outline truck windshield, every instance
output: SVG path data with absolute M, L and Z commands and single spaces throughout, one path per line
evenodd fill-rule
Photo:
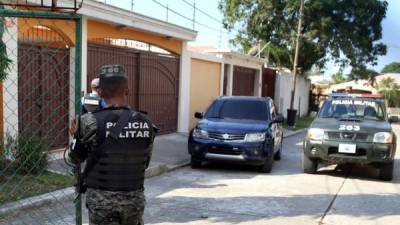
M 318 115 L 319 117 L 324 118 L 355 119 L 363 119 L 380 120 L 384 120 L 385 116 L 384 105 L 382 101 L 371 99 L 365 99 L 341 98 L 339 99 L 330 99 L 325 101 Z
M 208 118 L 234 119 L 259 120 L 267 120 L 269 119 L 268 115 L 268 111 L 266 102 L 262 101 L 252 100 L 242 100 L 228 99 L 230 100 L 225 100 L 218 102 L 214 102 L 210 107 L 207 112 L 205 117 Z

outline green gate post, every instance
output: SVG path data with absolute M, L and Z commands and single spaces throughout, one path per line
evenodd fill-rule
M 75 108 L 75 113 L 79 113 L 80 109 L 81 83 L 82 61 L 81 63 L 82 47 L 82 16 L 77 14 L 71 13 L 56 12 L 42 11 L 22 10 L 14 9 L 0 9 L 0 17 L 11 17 L 32 18 L 53 19 L 74 20 L 76 25 L 75 30 L 75 36 L 76 40 L 75 47 L 75 90 L 74 94 Z M 75 217 L 76 225 L 82 225 L 82 203 L 80 195 L 75 204 Z M 79 174 L 75 174 L 76 177 Z
M 82 18 L 80 15 L 79 17 L 76 21 L 76 33 L 75 56 L 75 112 L 76 114 L 80 112 L 81 87 L 81 78 L 82 66 L 81 62 L 82 62 L 81 58 L 82 54 Z M 75 203 L 75 207 L 76 225 L 82 225 L 82 199 L 80 193 L 75 193 L 78 194 L 78 198 Z M 79 181 L 77 180 L 81 175 L 81 167 L 79 164 L 77 167 L 75 177 L 76 175 L 76 181 Z

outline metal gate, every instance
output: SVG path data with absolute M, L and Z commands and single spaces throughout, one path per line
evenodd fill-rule
M 233 76 L 233 80 L 232 95 L 241 96 L 254 96 L 255 91 L 254 93 L 255 76 L 256 70 L 254 69 L 246 68 L 244 67 L 234 66 Z
M 276 74 L 276 70 L 271 69 L 267 68 L 263 68 L 262 73 L 262 96 L 265 97 L 270 97 L 274 100 L 275 88 Z
M 65 148 L 68 144 L 68 122 L 69 94 L 70 58 L 69 49 L 65 48 L 38 45 L 26 43 L 22 43 L 18 45 L 18 95 L 18 124 L 19 134 L 25 136 L 33 133 L 52 149 Z
M 160 128 L 162 133 L 169 133 L 176 132 L 177 128 L 178 101 L 179 87 L 179 56 L 171 54 L 167 55 L 158 53 L 143 51 L 127 47 L 122 47 L 105 44 L 90 42 L 88 46 L 88 91 L 90 88 L 90 81 L 99 75 L 98 73 L 101 66 L 107 64 L 120 64 L 125 67 L 128 77 L 130 93 L 128 97 L 128 102 L 133 109 L 147 112 L 155 124 Z
M 68 121 L 73 118 L 80 108 L 81 72 L 81 17 L 75 13 L 25 10 L 12 8 L 4 10 L 4 5 L 0 2 L 0 99 L 0 221 L 0 225 L 19 224 L 81 224 L 81 205 L 80 198 L 74 205 L 74 178 L 67 169 L 60 153 L 52 150 L 61 148 L 65 149 L 68 145 Z M 35 5 L 44 11 L 46 7 L 41 0 L 42 5 Z M 17 1 L 21 4 L 28 4 L 27 1 Z M 48 9 L 56 9 L 49 6 Z

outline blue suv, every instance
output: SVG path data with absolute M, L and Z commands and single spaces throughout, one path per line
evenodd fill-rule
M 269 173 L 271 171 L 274 159 L 280 161 L 282 148 L 283 132 L 282 124 L 284 119 L 282 115 L 276 113 L 272 98 L 267 98 L 236 96 L 224 96 L 216 99 L 208 109 L 206 113 L 196 112 L 194 117 L 201 119 L 190 133 L 188 143 L 188 150 L 191 157 L 191 168 L 200 168 L 203 161 L 222 162 L 238 163 L 258 166 L 261 172 Z

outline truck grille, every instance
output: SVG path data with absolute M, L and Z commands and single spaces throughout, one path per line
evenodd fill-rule
M 338 140 L 357 141 L 368 141 L 369 136 L 370 135 L 366 133 L 362 133 L 344 132 L 327 132 L 326 140 Z
M 366 156 L 367 152 L 366 149 L 358 148 L 356 149 L 356 153 L 352 154 L 346 153 L 339 153 L 338 151 L 338 147 L 329 147 L 328 151 L 328 155 L 339 155 L 356 156 Z
M 245 138 L 245 134 L 237 134 L 219 133 L 209 132 L 209 138 L 217 140 L 228 141 L 243 141 Z

